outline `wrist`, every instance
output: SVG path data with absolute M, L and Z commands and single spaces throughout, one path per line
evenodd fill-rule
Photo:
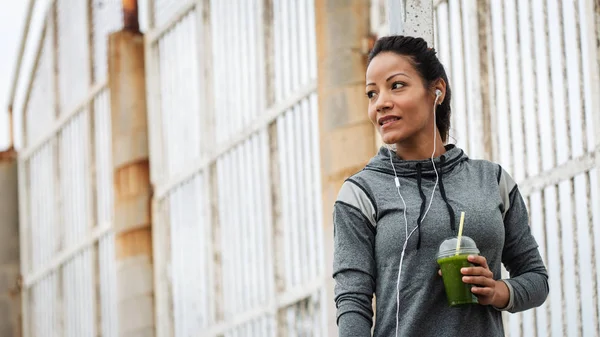
M 506 308 L 509 304 L 510 298 L 510 292 L 506 283 L 500 280 L 496 280 L 494 296 L 492 300 L 492 304 L 495 308 L 502 309 Z

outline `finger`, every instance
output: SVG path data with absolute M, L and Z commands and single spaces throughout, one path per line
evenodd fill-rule
M 487 269 L 489 269 L 487 262 L 487 260 L 484 256 L 476 255 L 469 255 L 468 257 L 468 261 L 475 264 Z
M 486 269 L 482 267 L 464 267 L 466 268 L 461 268 L 461 274 L 466 275 L 480 276 L 484 276 L 489 278 L 493 278 L 493 273 L 488 269 Z
M 480 276 L 464 276 L 462 279 L 463 282 L 467 284 L 472 284 L 481 287 L 488 287 L 493 288 L 495 285 L 495 281 L 492 279 L 486 277 Z
M 442 276 L 442 272 L 440 268 L 438 271 L 438 275 L 441 276 Z
M 494 295 L 494 291 L 492 288 L 486 287 L 472 287 L 471 290 L 471 292 L 477 296 L 491 297 Z

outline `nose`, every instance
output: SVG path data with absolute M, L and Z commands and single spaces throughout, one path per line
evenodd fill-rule
M 377 112 L 383 112 L 383 111 L 391 109 L 393 104 L 392 103 L 387 94 L 381 92 L 377 99 L 375 107 Z

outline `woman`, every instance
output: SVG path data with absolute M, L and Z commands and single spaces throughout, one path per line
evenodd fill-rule
M 373 318 L 372 297 L 376 297 L 376 321 L 373 336 L 504 336 L 501 311 L 518 312 L 542 305 L 549 291 L 547 272 L 529 227 L 527 210 L 515 182 L 499 165 L 486 161 L 469 159 L 461 149 L 453 145 L 446 145 L 450 123 L 450 106 L 451 92 L 446 74 L 433 49 L 429 48 L 423 39 L 401 36 L 379 38 L 369 56 L 366 77 L 366 94 L 368 98 L 368 116 L 378 129 L 385 144 L 362 171 L 347 179 L 341 189 L 334 207 L 334 261 L 335 297 L 340 336 L 370 336 Z M 474 285 L 472 290 L 480 303 L 459 307 L 448 307 L 443 282 L 436 261 L 436 254 L 440 243 L 446 238 L 457 235 L 458 214 L 465 212 L 464 234 L 475 240 L 481 255 L 468 257 L 473 267 L 462 269 L 463 281 Z M 501 262 L 512 276 L 501 281 Z

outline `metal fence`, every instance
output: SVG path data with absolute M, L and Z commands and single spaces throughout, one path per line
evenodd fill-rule
M 43 28 L 35 55 L 35 64 L 29 78 L 22 104 L 23 126 L 23 141 L 19 156 L 21 267 L 23 278 L 23 336 L 116 336 L 117 323 L 114 242 L 112 231 L 112 176 L 110 126 L 110 104 L 106 82 L 106 38 L 109 31 L 119 29 L 121 24 L 121 2 L 52 0 L 44 18 Z
M 599 336 L 600 251 L 595 247 L 600 247 L 600 140 L 597 135 L 600 128 L 600 74 L 598 66 L 598 49 L 600 8 L 591 0 L 552 0 L 506 1 L 447 0 L 434 2 L 435 45 L 441 60 L 445 64 L 453 90 L 453 113 L 451 139 L 466 151 L 470 157 L 491 159 L 501 164 L 516 180 L 530 212 L 530 224 L 548 268 L 550 277 L 550 294 L 546 303 L 539 308 L 522 313 L 506 315 L 506 334 L 512 336 Z M 385 1 L 372 1 L 373 31 L 386 35 Z
M 151 154 L 151 180 L 155 187 L 153 206 L 157 326 L 158 336 L 242 336 L 325 335 L 324 270 L 320 199 L 320 181 L 316 87 L 316 50 L 313 0 L 255 1 L 150 1 L 149 20 L 150 29 L 146 35 L 148 94 Z
M 327 336 L 325 292 L 330 276 L 324 274 L 316 73 L 314 1 L 310 0 L 149 0 L 149 31 L 145 34 L 151 169 L 157 336 Z M 600 15 L 592 0 L 545 0 L 515 1 L 439 0 L 435 2 L 435 44 L 447 69 L 454 92 L 451 138 L 473 158 L 487 158 L 499 162 L 514 176 L 529 207 L 532 227 L 550 272 L 550 298 L 541 308 L 506 317 L 508 336 L 593 336 L 599 334 L 599 301 L 600 187 L 600 113 L 600 75 L 597 62 Z M 47 14 L 23 101 L 23 145 L 19 155 L 19 182 L 24 336 L 117 336 L 115 243 L 112 231 L 112 183 L 110 103 L 106 78 L 107 34 L 121 27 L 120 1 L 86 1 L 54 0 Z M 385 0 L 372 0 L 372 31 L 385 35 Z

